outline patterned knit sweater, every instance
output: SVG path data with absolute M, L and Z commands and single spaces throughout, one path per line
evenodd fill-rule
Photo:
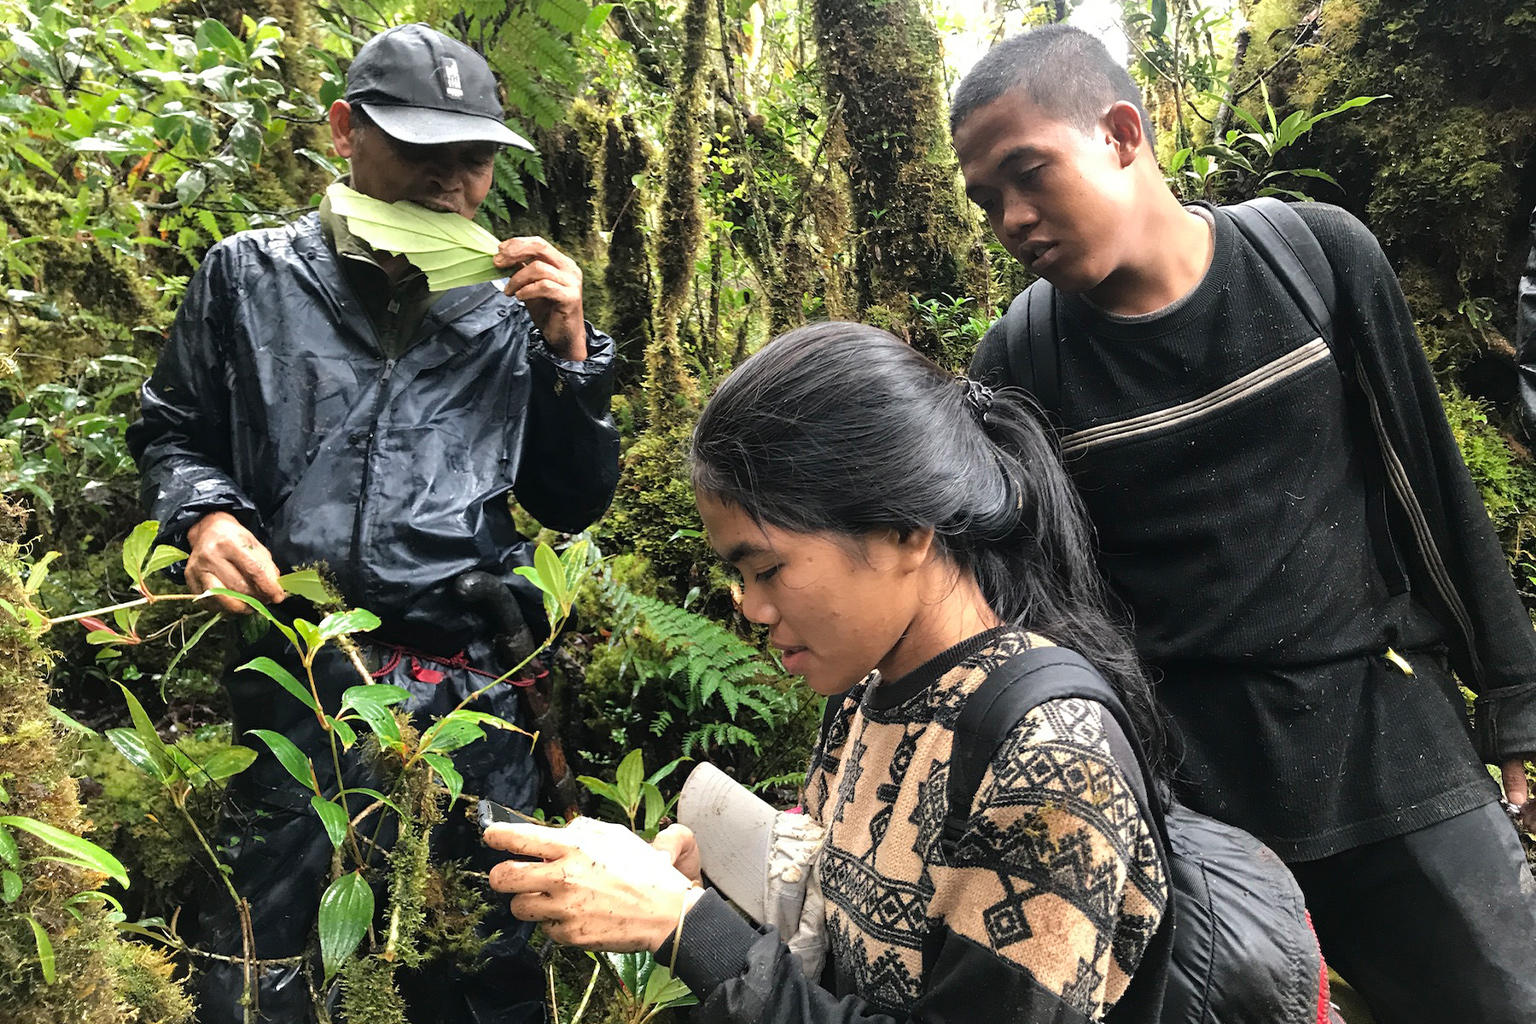
M 949 867 L 939 849 L 940 832 L 948 807 L 946 785 L 955 723 L 966 699 L 994 668 L 1031 645 L 1024 633 L 997 629 L 949 650 L 904 679 L 850 690 L 823 737 L 808 778 L 807 808 L 828 830 L 821 871 L 838 992 L 852 992 L 890 1011 L 909 1011 L 923 991 L 924 951 L 938 927 L 989 949 L 1090 1020 L 1097 1019 L 1123 992 L 1167 905 L 1167 885 L 1152 834 L 1110 749 L 1099 705 L 1082 699 L 1055 700 L 1032 710 L 1000 747 L 978 789 L 968 826 Z
M 711 890 L 687 913 L 686 930 L 669 938 L 658 954 L 701 1000 L 690 1017 L 700 1024 L 907 1024 L 918 1020 L 977 1024 L 1088 1024 L 1099 1019 L 1125 993 L 1167 906 L 1168 886 L 1151 831 L 1112 753 L 1100 706 L 1078 698 L 1047 702 L 1026 716 L 998 748 L 977 790 L 966 828 L 948 864 L 938 842 L 947 810 L 947 781 L 955 724 L 966 699 L 994 668 L 1031 645 L 1028 635 L 1002 627 L 973 637 L 898 681 L 867 681 L 834 701 L 808 775 L 807 808 L 828 830 L 819 871 L 826 907 L 830 962 L 817 987 L 773 929 L 753 928 Z

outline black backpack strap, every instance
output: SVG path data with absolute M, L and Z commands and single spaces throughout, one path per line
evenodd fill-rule
M 986 770 L 1004 740 L 1031 710 L 1054 699 L 1077 698 L 1092 700 L 1108 709 L 1115 728 L 1108 728 L 1111 749 L 1144 812 L 1153 822 L 1161 840 L 1162 810 L 1150 801 L 1157 791 L 1127 713 L 1116 692 L 1085 658 L 1073 651 L 1048 645 L 1024 651 L 997 667 L 966 700 L 955 725 L 947 782 L 948 807 L 939 840 L 945 856 L 950 861 L 969 821 L 972 805 Z
M 1004 317 L 1008 366 L 1013 383 L 1029 393 L 1047 414 L 1056 414 L 1060 408 L 1060 339 L 1056 321 L 1056 291 L 1049 283 L 1041 278 L 1015 297 Z
M 1318 335 L 1327 343 L 1344 382 L 1351 430 L 1359 440 L 1374 438 L 1379 451 L 1386 443 L 1370 413 L 1369 404 L 1360 386 L 1360 368 L 1347 331 L 1338 328 L 1334 321 L 1338 306 L 1337 286 L 1332 267 L 1315 235 L 1291 206 L 1271 196 L 1224 208 L 1246 239 L 1274 271 Z M 1367 518 L 1376 562 L 1390 594 L 1406 593 L 1409 585 L 1406 570 L 1391 536 L 1387 508 L 1388 482 L 1384 456 L 1373 458 L 1368 455 L 1362 461 L 1367 483 Z

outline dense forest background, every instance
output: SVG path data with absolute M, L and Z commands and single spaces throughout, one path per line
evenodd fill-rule
M 209 246 L 236 231 L 284 223 L 306 212 L 343 167 L 332 157 L 324 117 L 358 45 L 384 26 L 422 19 L 482 50 L 505 84 L 508 116 L 540 149 L 501 155 L 482 219 L 497 235 L 544 234 L 583 266 L 589 318 L 619 339 L 624 474 L 614 506 L 584 540 L 572 631 L 556 662 L 558 737 L 585 786 L 583 809 L 651 830 L 683 776 L 675 757 L 709 758 L 790 803 L 820 708 L 787 681 L 734 604 L 702 538 L 682 461 L 691 424 L 714 383 L 774 333 L 818 317 L 874 321 L 956 369 L 1026 277 L 991 241 L 960 190 L 945 121 L 955 53 L 1025 25 L 1071 17 L 1074 0 L 992 0 L 962 14 L 930 0 L 497 0 L 206 0 L 0 0 L 9 34 L 0 39 L 0 224 L 0 382 L 7 409 L 0 436 L 0 1014 L 10 1021 L 179 1022 L 195 1018 L 179 980 L 200 955 L 179 940 L 175 914 L 189 891 L 218 881 L 203 844 L 223 778 L 241 769 L 218 689 L 223 622 L 170 601 L 111 612 L 110 606 L 177 589 L 155 575 L 124 435 L 188 278 Z M 1398 270 L 1457 435 L 1529 606 L 1536 610 L 1536 464 L 1513 416 L 1513 298 L 1536 194 L 1536 0 L 1212 0 L 1123 0 L 1119 19 L 1157 126 L 1169 179 L 1184 196 L 1230 202 L 1267 192 L 1342 204 L 1373 228 Z M 390 939 L 369 930 L 375 903 L 323 916 L 317 947 L 341 978 L 341 1011 L 352 1019 L 405 1020 L 391 979 L 438 956 L 473 962 L 484 881 L 424 865 L 400 860 L 369 879 L 392 914 Z M 566 955 L 550 961 L 561 1019 L 638 1021 L 684 997 L 644 956 L 588 961 Z M 451 771 L 425 774 L 410 812 L 427 824 L 448 810 Z M 105 608 L 82 623 L 46 621 Z M 541 534 L 570 557 L 570 537 Z M 337 884 L 352 876 L 338 849 Z

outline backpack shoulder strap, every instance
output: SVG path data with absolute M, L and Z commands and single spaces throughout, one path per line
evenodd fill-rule
M 1355 372 L 1353 354 L 1347 348 L 1347 332 L 1333 330 L 1334 312 L 1337 308 L 1337 287 L 1331 264 L 1313 232 L 1291 206 L 1273 197 L 1263 197 L 1223 208 L 1232 218 L 1238 229 L 1272 269 L 1314 328 L 1334 352 L 1336 363 L 1347 378 Z
M 1004 317 L 1008 365 L 1013 383 L 1031 394 L 1039 405 L 1048 412 L 1059 411 L 1060 395 L 1059 352 L 1060 342 L 1055 316 L 1056 291 L 1047 281 L 1040 278 L 1015 298 Z
M 1066 698 L 1085 698 L 1107 707 L 1118 729 L 1109 729 L 1112 752 L 1126 775 L 1141 807 L 1160 824 L 1162 816 L 1153 814 L 1149 798 L 1155 792 L 1145 758 L 1138 747 L 1129 717 L 1113 688 L 1080 654 L 1060 647 L 1039 647 L 1024 651 L 997 667 L 966 700 L 954 728 L 953 746 L 946 785 L 948 805 L 940 839 L 946 857 L 952 855 L 969 822 L 971 807 L 985 772 L 1003 741 L 1031 710 L 1049 701 Z

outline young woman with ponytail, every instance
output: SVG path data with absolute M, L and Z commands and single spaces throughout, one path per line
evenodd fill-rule
M 486 834 L 491 845 L 544 860 L 500 864 L 491 876 L 521 918 L 542 921 L 553 938 L 591 948 L 654 950 L 700 997 L 695 1020 L 747 1022 L 1079 1022 L 1100 1020 L 1126 991 L 1167 906 L 1168 884 L 1153 833 L 1111 748 L 1112 726 L 1100 705 L 1078 698 L 1051 701 L 1031 711 L 993 753 L 952 857 L 939 848 L 955 723 L 967 695 L 1015 653 L 1053 644 L 1078 651 L 1112 684 L 1134 720 L 1144 750 L 1160 746 L 1150 695 L 1124 634 L 1107 611 L 1076 493 L 1022 396 L 954 378 L 888 333 L 857 324 L 825 323 L 794 330 L 770 343 L 725 379 L 699 420 L 692 449 L 693 481 L 711 544 L 741 576 L 741 613 L 766 627 L 787 668 L 832 703 L 807 777 L 806 809 L 827 831 L 817 868 L 825 903 L 829 961 L 820 986 L 808 980 L 778 935 L 746 924 L 712 891 L 698 889 L 698 853 L 685 829 L 670 829 L 653 848 L 615 827 L 497 826 Z

